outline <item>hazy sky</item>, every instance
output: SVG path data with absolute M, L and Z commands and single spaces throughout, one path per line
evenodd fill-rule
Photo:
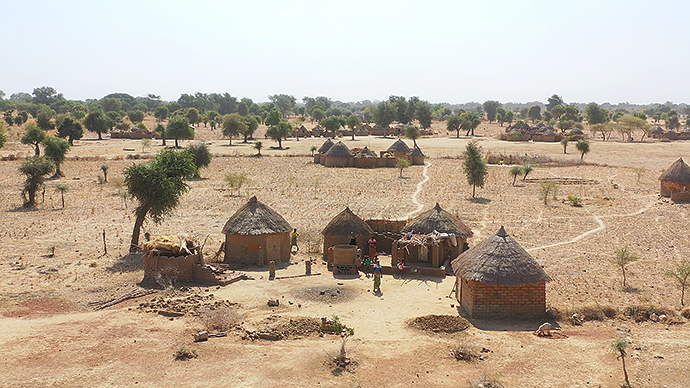
M 166 100 L 177 100 L 181 93 L 219 92 L 266 102 L 268 94 L 286 93 L 298 97 L 323 95 L 342 101 L 385 99 L 390 95 L 416 96 L 432 102 L 463 102 L 493 99 L 505 102 L 544 101 L 555 92 L 569 102 L 690 102 L 688 40 L 690 36 L 690 1 L 531 1 L 527 0 L 389 1 L 313 1 L 301 0 L 269 1 L 152 1 L 2 0 L 0 88 L 8 94 L 21 91 L 31 93 L 36 86 L 52 86 L 69 99 L 100 98 L 115 91 L 140 96 L 153 92 Z

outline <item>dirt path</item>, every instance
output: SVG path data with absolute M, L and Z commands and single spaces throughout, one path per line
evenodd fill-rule
M 413 211 L 406 214 L 404 219 L 412 218 L 412 216 L 419 212 L 423 209 L 424 205 L 418 201 L 418 196 L 421 192 L 425 183 L 429 181 L 430 178 L 428 174 L 428 169 L 432 164 L 427 162 L 423 170 L 422 174 L 424 179 L 418 183 L 416 187 L 416 191 L 412 194 L 411 199 L 413 204 L 417 205 L 417 209 Z

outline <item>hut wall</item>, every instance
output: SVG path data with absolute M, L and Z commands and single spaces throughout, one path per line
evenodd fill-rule
M 412 156 L 411 159 L 411 164 L 414 165 L 424 165 L 425 161 L 425 157 L 423 156 Z
M 354 166 L 360 168 L 373 168 L 378 167 L 378 158 L 355 158 L 354 161 Z
M 670 194 L 671 200 L 675 202 L 690 202 L 690 192 L 686 191 L 682 191 L 678 192 L 674 192 Z
M 675 194 L 679 198 L 680 192 L 690 191 L 690 184 L 682 185 L 684 184 L 667 181 L 660 181 L 660 196 L 665 197 L 673 197 Z
M 365 220 L 365 221 L 372 229 L 375 233 L 374 236 L 377 241 L 377 250 L 380 252 L 392 252 L 392 246 L 393 242 L 397 237 L 391 236 L 390 233 L 399 234 L 409 220 L 393 220 L 375 219 Z
M 465 310 L 474 318 L 536 317 L 544 316 L 546 309 L 546 294 L 545 281 L 540 284 L 512 286 L 486 284 L 461 278 L 461 287 L 458 291 L 458 299 Z
M 329 248 L 335 245 L 346 245 L 350 243 L 350 237 L 346 236 L 326 235 L 324 237 L 323 255 L 326 257 Z M 367 235 L 359 235 L 355 236 L 356 240 L 356 246 L 364 253 L 368 253 L 368 241 L 372 235 L 365 234 Z M 377 248 L 378 250 L 378 243 Z
M 671 192 L 669 188 L 666 186 L 665 181 L 660 181 L 660 196 L 665 197 L 669 197 L 671 196 Z
M 170 267 L 176 268 L 178 273 L 177 282 L 190 282 L 195 280 L 194 273 L 194 264 L 201 263 L 201 259 L 198 255 L 178 256 L 166 256 L 150 255 L 144 255 L 144 281 L 156 281 L 156 273 L 160 270 Z
M 321 154 L 320 152 L 319 157 L 319 163 L 323 165 L 325 164 L 325 160 L 326 160 L 325 154 Z
M 352 165 L 351 160 L 354 158 L 348 157 L 330 157 L 324 156 L 324 160 L 323 165 L 327 167 L 348 167 Z
M 315 154 L 314 155 L 314 163 L 316 164 L 320 164 L 321 162 L 321 154 L 317 153 Z
M 281 234 L 251 235 L 226 234 L 225 249 L 225 262 L 232 263 L 238 263 L 256 265 L 262 266 L 273 260 L 277 262 L 290 261 L 290 233 L 283 233 Z

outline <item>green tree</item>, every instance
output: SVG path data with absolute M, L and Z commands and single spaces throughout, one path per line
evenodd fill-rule
M 264 123 L 268 126 L 273 126 L 278 125 L 278 124 L 282 118 L 282 115 L 280 111 L 276 109 L 272 109 L 269 113 Z
M 248 115 L 248 107 L 246 103 L 242 101 L 238 105 L 238 114 L 243 117 Z
M 70 145 L 73 145 L 74 140 L 78 140 L 82 138 L 84 133 L 83 127 L 80 122 L 75 120 L 70 117 L 65 117 L 67 118 L 63 119 L 58 128 L 58 136 L 62 138 L 67 138 Z
M 505 116 L 505 122 L 509 124 L 510 125 L 514 120 L 514 115 L 515 115 L 513 111 L 507 110 Z
M 268 128 L 266 134 L 268 137 L 279 143 L 279 149 L 283 149 L 282 145 L 282 141 L 291 135 L 293 131 L 293 124 L 282 118 L 277 125 L 273 125 Z
M 513 179 L 512 185 L 515 185 L 517 177 L 520 175 L 522 175 L 523 170 L 522 170 L 521 166 L 514 166 L 509 170 L 509 174 Z
M 541 107 L 537 105 L 530 107 L 527 114 L 530 119 L 531 119 L 533 123 L 537 120 L 541 119 Z
M 96 110 L 96 111 L 89 113 L 84 120 L 84 124 L 87 129 L 98 134 L 98 139 L 102 141 L 102 134 L 108 132 L 109 127 L 107 122 L 105 113 L 101 110 Z
M 352 132 L 352 140 L 355 140 L 355 131 L 357 127 L 361 124 L 361 119 L 356 115 L 352 114 L 346 118 L 345 122 Z
M 143 111 L 139 110 L 132 110 L 134 111 L 129 111 L 127 115 L 130 121 L 135 124 L 143 122 L 145 115 Z
M 36 156 L 27 160 L 20 165 L 19 172 L 27 176 L 26 177 L 24 187 L 21 194 L 24 200 L 24 207 L 33 207 L 36 205 L 35 196 L 37 191 L 42 188 L 46 177 L 54 171 L 55 167 L 52 161 L 44 157 Z
M 311 116 L 314 121 L 315 119 L 318 123 L 319 122 L 325 118 L 326 114 L 324 110 L 319 106 L 315 106 L 310 112 L 310 116 Z
M 243 116 L 242 118 L 246 125 L 246 129 L 241 133 L 244 137 L 244 143 L 247 143 L 249 138 L 252 138 L 254 133 L 258 129 L 259 123 L 256 117 L 251 115 L 249 116 Z
M 633 116 L 623 116 L 618 119 L 619 124 L 624 127 L 631 133 L 635 131 L 641 131 L 642 133 L 640 141 L 643 141 L 645 136 L 647 135 L 648 131 L 651 127 L 647 122 L 647 121 L 641 118 Z
M 485 180 L 488 173 L 487 166 L 482 154 L 482 149 L 476 141 L 470 141 L 467 145 L 463 154 L 463 170 L 466 176 L 468 184 L 472 185 L 472 197 L 475 198 L 476 187 L 478 186 L 483 188 L 485 184 Z
M 340 120 L 336 117 L 329 117 L 325 119 L 324 119 L 319 122 L 319 125 L 325 130 L 331 133 L 332 137 L 336 137 L 336 131 L 341 128 L 341 124 Z
M 403 176 L 403 171 L 404 169 L 409 167 L 410 165 L 410 161 L 406 159 L 400 158 L 398 158 L 396 164 L 396 168 L 400 170 L 400 176 L 398 177 L 402 178 Z
M 36 124 L 42 129 L 47 131 L 55 128 L 55 123 L 51 120 L 56 117 L 56 112 L 49 107 L 45 106 L 39 109 L 38 114 L 36 118 Z
M 576 148 L 581 154 L 581 160 L 583 160 L 585 154 L 589 152 L 590 152 L 590 145 L 588 141 L 581 139 L 576 144 Z
M 432 123 L 432 109 L 430 104 L 426 101 L 421 101 L 416 105 L 415 117 L 419 122 L 420 126 L 424 129 L 430 128 Z
M 503 127 L 503 123 L 507 120 L 505 120 L 507 111 L 501 107 L 498 107 L 496 113 L 496 119 L 499 123 L 501 127 Z
M 530 164 L 528 160 L 525 160 L 522 166 L 521 167 L 521 171 L 523 175 L 523 176 L 522 180 L 525 181 L 528 174 L 532 172 L 534 169 L 532 165 Z
M 61 196 L 61 200 L 62 208 L 66 207 L 65 206 L 64 194 L 70 189 L 70 186 L 64 183 L 59 183 L 55 185 L 55 192 L 59 192 Z
M 197 126 L 200 121 L 200 114 L 199 110 L 193 107 L 187 110 L 186 116 L 190 123 Z
M 183 140 L 187 139 L 189 140 L 194 139 L 194 129 L 191 127 L 187 117 L 179 115 L 171 118 L 167 125 L 166 132 L 168 136 L 175 139 L 175 148 L 179 148 L 178 140 Z
M 591 125 L 608 122 L 608 112 L 604 109 L 594 102 L 590 102 L 586 107 L 584 113 L 587 118 L 587 122 Z
M 560 115 L 558 115 L 554 112 L 551 111 L 553 111 L 556 106 L 563 106 L 564 102 L 562 98 L 556 94 L 553 94 L 548 100 L 547 107 L 546 105 L 547 110 L 553 113 L 556 117 L 560 117 Z
M 373 111 L 373 119 L 376 125 L 384 130 L 384 137 L 391 123 L 396 120 L 397 112 L 396 107 L 392 104 L 386 101 L 379 103 Z
M 224 116 L 223 121 L 223 136 L 229 138 L 229 144 L 232 145 L 232 137 L 237 136 L 247 130 L 247 125 L 244 119 L 238 113 L 232 113 Z
M 623 288 L 627 289 L 626 281 L 627 279 L 626 267 L 631 263 L 639 260 L 639 256 L 633 252 L 626 246 L 617 250 L 612 261 L 621 271 L 623 279 Z
M 263 147 L 263 145 L 261 141 L 256 141 L 253 146 L 253 148 L 257 150 L 257 156 L 261 157 L 261 150 Z M 312 155 L 313 157 L 313 153 L 312 151 Z
M 294 96 L 285 94 L 277 94 L 275 95 L 269 95 L 269 100 L 273 103 L 284 113 L 286 117 L 290 113 L 294 113 L 294 109 L 296 105 L 296 99 Z M 275 125 L 273 124 L 267 124 L 270 125 Z
M 548 203 L 548 199 L 552 196 L 555 200 L 558 187 L 557 183 L 550 181 L 546 181 L 544 182 L 540 182 L 540 190 L 539 194 L 545 205 L 549 204 Z
M 162 145 L 165 146 L 166 146 L 166 127 L 162 123 L 158 123 L 156 126 L 154 131 L 157 133 L 160 133 L 162 140 Z
M 193 157 L 194 163 L 199 171 L 202 168 L 206 167 L 210 164 L 212 159 L 212 155 L 209 149 L 207 144 L 204 142 L 197 142 L 189 145 L 186 149 Z M 200 177 L 198 171 L 195 176 L 196 178 Z
M 625 358 L 627 354 L 627 350 L 629 347 L 629 343 L 625 335 L 621 335 L 613 340 L 611 344 L 612 350 L 618 354 L 617 358 L 620 358 L 622 362 L 622 366 L 624 374 L 625 383 L 625 387 L 631 388 L 628 375 L 626 367 Z
M 4 123 L 0 123 L 0 148 L 2 148 L 6 142 L 7 141 L 7 137 L 5 128 Z
M 409 139 L 413 140 L 414 146 L 415 147 L 417 147 L 416 141 L 421 135 L 420 131 L 418 127 L 414 125 L 409 125 L 405 127 L 405 136 Z
M 100 167 L 101 170 L 103 175 L 103 183 L 107 183 L 108 181 L 108 172 L 110 167 L 106 164 L 102 164 Z
M 4 112 L 4 119 L 6 123 L 10 126 L 12 126 L 14 123 L 15 122 L 14 117 L 12 114 L 13 111 L 9 110 Z
M 486 113 L 487 117 L 487 119 L 490 123 L 496 120 L 497 116 L 497 110 L 501 107 L 501 103 L 497 101 L 490 100 L 483 102 L 483 108 Z
M 479 113 L 475 112 L 465 112 L 460 115 L 461 121 L 460 127 L 464 130 L 467 131 L 466 136 L 469 136 L 471 131 L 472 136 L 475 136 L 474 131 L 481 123 L 481 117 Z
M 49 159 L 52 160 L 55 166 L 55 177 L 63 177 L 64 175 L 61 169 L 61 166 L 65 159 L 66 155 L 70 148 L 70 144 L 67 140 L 57 137 L 47 136 L 42 142 L 44 149 L 45 156 Z
M 20 111 L 14 119 L 14 124 L 18 126 L 20 126 L 27 122 L 28 120 L 28 114 L 26 111 L 22 111 L 21 113 Z
M 62 94 L 57 92 L 54 88 L 45 86 L 33 89 L 33 96 L 34 94 L 33 102 L 36 104 L 41 104 L 50 105 L 59 100 L 63 100 L 64 98 Z
M 45 131 L 37 126 L 34 122 L 27 125 L 27 130 L 24 136 L 20 140 L 22 144 L 31 145 L 35 147 L 35 156 L 40 156 L 40 148 L 39 146 L 47 136 Z
M 179 205 L 180 197 L 190 189 L 183 179 L 191 178 L 196 175 L 197 169 L 192 156 L 189 152 L 171 150 L 167 149 L 161 152 L 156 159 L 148 163 L 133 165 L 125 169 L 124 174 L 128 193 L 139 202 L 135 210 L 136 217 L 130 247 L 130 253 L 136 252 L 139 244 L 139 238 L 141 227 L 148 215 L 155 223 L 159 223 Z
M 168 117 L 169 113 L 169 109 L 165 106 L 159 106 L 155 108 L 154 113 L 154 117 L 158 120 L 156 121 L 161 122 L 163 121 Z
M 677 264 L 673 270 L 669 270 L 665 272 L 665 276 L 671 278 L 674 282 L 681 290 L 681 306 L 684 306 L 684 297 L 686 289 L 690 280 L 690 261 L 684 260 Z
M 453 132 L 451 131 L 456 131 L 456 137 L 460 138 L 459 137 L 459 133 L 461 128 L 462 120 L 459 114 L 454 114 L 450 116 L 449 116 L 446 121 L 447 130 Z
M 564 154 L 567 154 L 567 148 L 569 141 L 570 140 L 566 137 L 565 137 L 561 139 L 560 143 L 563 147 L 563 150 Z

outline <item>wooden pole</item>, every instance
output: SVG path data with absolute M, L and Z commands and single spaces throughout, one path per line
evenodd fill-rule
M 106 235 L 106 232 L 104 228 L 102 234 L 104 249 L 104 255 L 107 255 Z

